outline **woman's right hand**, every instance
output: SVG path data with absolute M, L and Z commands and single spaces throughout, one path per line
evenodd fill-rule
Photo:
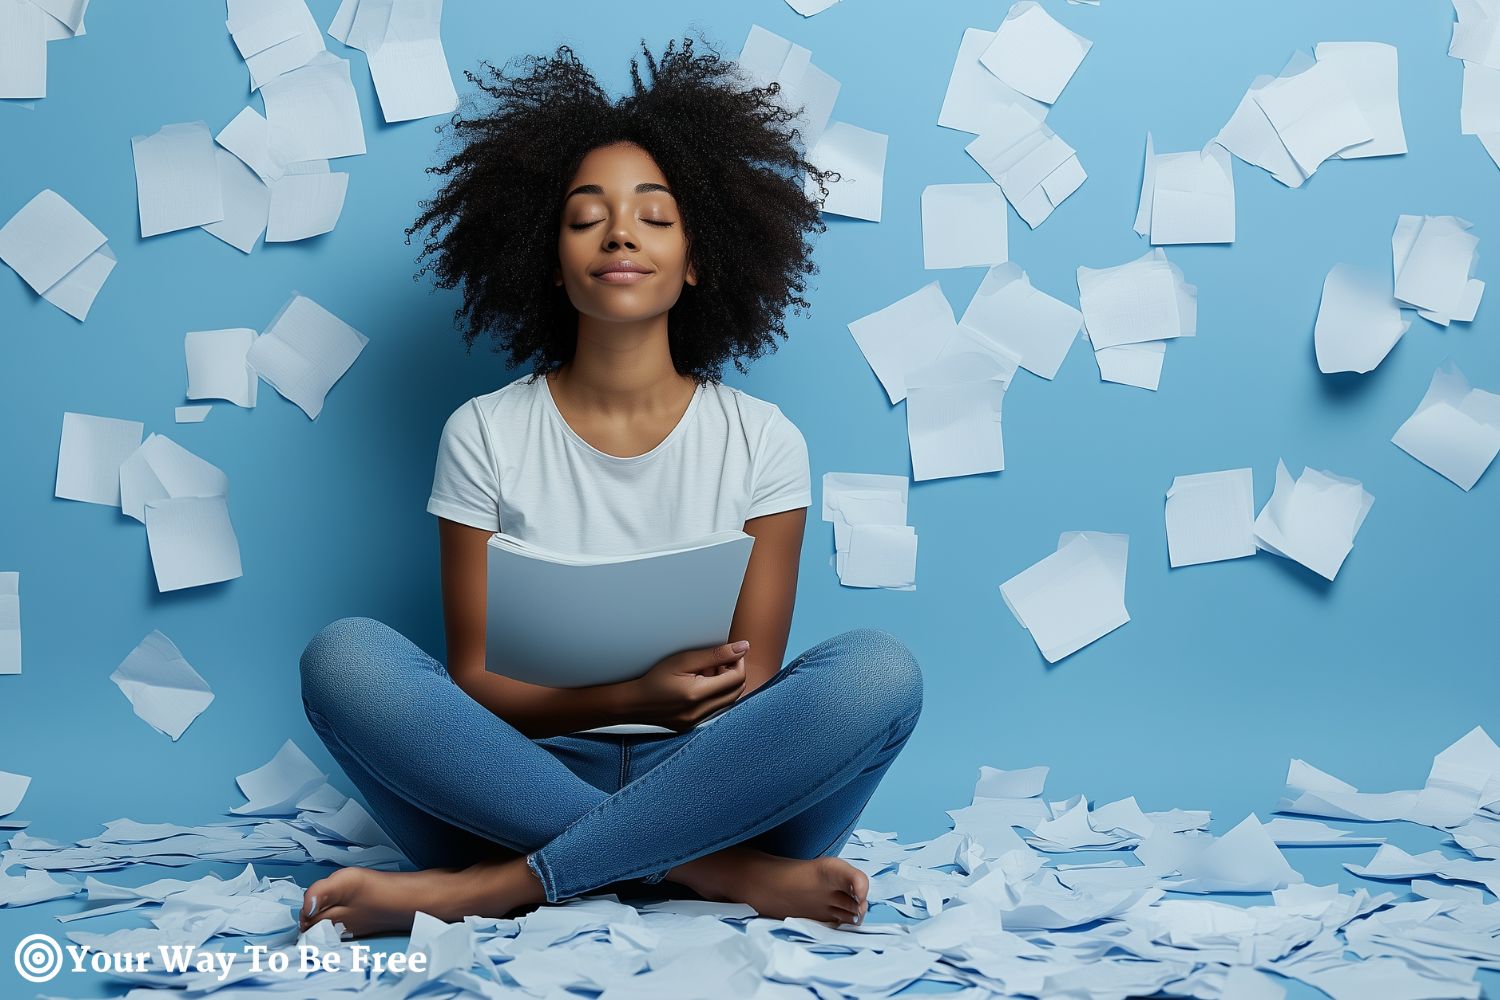
M 625 682 L 626 708 L 630 721 L 661 726 L 680 732 L 690 729 L 700 721 L 733 703 L 741 696 L 745 682 L 744 657 L 749 645 L 747 640 L 704 648 L 684 650 L 665 657 L 638 678 Z

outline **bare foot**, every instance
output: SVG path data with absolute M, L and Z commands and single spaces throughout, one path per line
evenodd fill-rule
M 784 858 L 738 844 L 674 868 L 667 876 L 709 899 L 748 903 L 761 916 L 780 919 L 793 916 L 833 923 L 860 923 L 867 911 L 869 879 L 865 873 L 841 858 L 828 856 L 811 859 Z
M 502 917 L 519 907 L 545 900 L 542 887 L 521 857 L 481 862 L 467 868 L 436 868 L 413 872 L 392 872 L 356 867 L 342 868 L 308 886 L 299 916 L 299 933 L 325 919 L 341 922 L 354 938 L 386 932 L 409 932 L 418 909 L 452 924 L 469 915 Z

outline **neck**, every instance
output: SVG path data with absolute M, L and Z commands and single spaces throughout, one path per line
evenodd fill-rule
M 551 376 L 551 385 L 564 387 L 568 396 L 582 404 L 603 411 L 626 412 L 655 410 L 664 405 L 676 405 L 691 378 L 678 374 L 672 362 L 667 333 L 667 313 L 638 321 L 610 322 L 580 314 L 575 355 Z

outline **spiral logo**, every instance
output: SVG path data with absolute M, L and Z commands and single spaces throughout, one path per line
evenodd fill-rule
M 18 944 L 15 951 L 15 965 L 22 978 L 34 983 L 48 982 L 60 971 L 63 959 L 62 951 L 56 940 L 44 933 L 36 933 L 23 938 Z

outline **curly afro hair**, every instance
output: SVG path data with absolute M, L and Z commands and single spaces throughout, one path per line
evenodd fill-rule
M 805 276 L 816 273 L 808 236 L 824 231 L 820 200 L 810 199 L 803 181 L 812 177 L 823 199 L 838 173 L 819 170 L 804 158 L 802 137 L 792 123 L 802 110 L 778 100 L 779 84 L 755 87 L 739 66 L 714 52 L 696 53 L 690 36 L 679 47 L 669 40 L 659 60 L 641 43 L 651 82 L 643 83 L 637 58 L 631 57 L 631 90 L 613 103 L 566 44 L 550 56 L 522 56 L 513 75 L 482 60 L 490 80 L 466 69 L 464 75 L 490 99 L 472 93 L 447 122 L 463 142 L 444 162 L 425 170 L 449 178 L 406 232 L 408 246 L 414 232 L 431 227 L 417 261 L 430 257 L 413 280 L 433 270 L 438 288 L 464 287 L 454 319 L 471 351 L 478 334 L 488 330 L 512 367 L 530 360 L 540 376 L 573 358 L 579 314 L 551 276 L 558 259 L 558 229 L 565 188 L 588 151 L 620 141 L 634 142 L 652 156 L 673 188 L 698 284 L 686 285 L 668 315 L 669 347 L 675 370 L 700 382 L 720 381 L 724 364 L 731 359 L 739 371 L 787 336 L 782 319 L 787 306 L 806 311 Z M 730 256 L 745 245 L 755 247 L 754 257 Z

